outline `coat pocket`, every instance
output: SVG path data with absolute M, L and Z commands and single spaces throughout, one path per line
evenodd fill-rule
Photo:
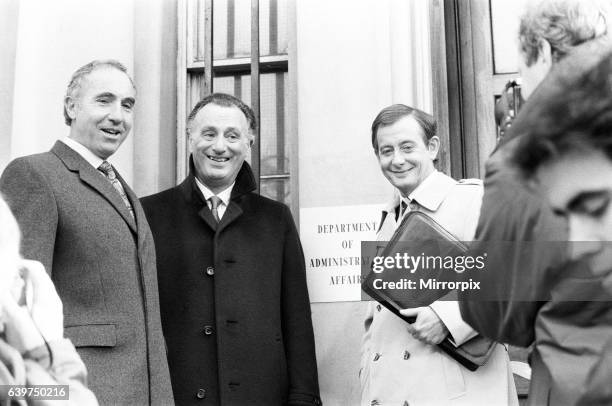
M 444 372 L 447 396 L 450 400 L 458 398 L 466 394 L 466 389 L 465 378 L 463 374 L 462 367 L 459 363 L 449 357 L 445 354 L 438 352 L 438 354 L 441 358 Z
M 93 324 L 89 325 L 66 326 L 64 330 L 66 337 L 70 339 L 75 347 L 114 347 L 117 342 L 116 326 L 113 324 Z

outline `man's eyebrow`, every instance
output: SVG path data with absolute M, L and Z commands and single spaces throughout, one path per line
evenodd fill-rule
M 128 98 L 124 98 L 123 101 L 126 102 L 131 103 L 129 104 L 134 105 L 136 101 L 136 99 L 132 97 L 126 97 Z
M 553 207 L 552 208 L 553 213 L 557 216 L 564 217 L 568 216 L 567 215 L 567 212 L 564 210 L 559 208 Z
M 211 130 L 216 131 L 216 128 L 213 126 L 203 126 L 200 131 L 200 133 L 204 132 L 205 131 Z
M 96 98 L 110 98 L 115 99 L 116 97 L 116 95 L 110 92 L 104 92 L 99 94 L 98 95 L 97 93 Z
M 226 134 L 230 132 L 236 132 L 241 134 L 242 132 L 240 128 L 238 127 L 227 127 L 224 132 L 224 134 Z
M 605 197 L 609 197 L 611 193 L 611 190 L 601 189 L 603 190 L 586 191 L 580 193 L 571 199 L 567 205 L 568 211 L 579 211 L 584 202 L 590 199 Z

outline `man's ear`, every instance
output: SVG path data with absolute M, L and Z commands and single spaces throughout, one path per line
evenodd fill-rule
M 437 156 L 439 150 L 440 144 L 440 140 L 438 136 L 433 136 L 428 140 L 427 147 L 429 155 L 432 160 L 435 160 Z
M 78 106 L 78 102 L 75 97 L 69 96 L 65 96 L 64 101 L 65 110 L 66 110 L 68 117 L 73 121 L 76 117 L 76 111 Z

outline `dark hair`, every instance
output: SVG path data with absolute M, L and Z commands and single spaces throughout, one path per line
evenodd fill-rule
M 539 167 L 569 153 L 578 152 L 601 151 L 612 161 L 612 52 L 608 51 L 597 64 L 569 81 L 563 79 L 563 72 L 552 76 L 548 83 L 559 82 L 558 86 L 544 86 L 538 97 L 538 102 L 530 105 L 532 111 L 525 115 L 522 126 L 525 130 L 512 155 L 512 160 L 527 178 L 533 177 Z
M 104 60 L 94 60 L 81 67 L 74 72 L 67 87 L 65 98 L 69 97 L 76 98 L 77 94 L 81 87 L 83 79 L 95 70 L 99 68 L 106 67 L 114 68 L 126 74 L 135 90 L 134 83 L 125 66 L 116 60 L 110 59 Z M 72 121 L 67 112 L 65 104 L 63 112 L 66 125 L 70 126 Z
M 252 109 L 238 98 L 232 95 L 221 93 L 214 93 L 207 96 L 198 102 L 191 111 L 187 119 L 187 128 L 189 132 L 189 126 L 199 111 L 208 104 L 214 104 L 225 107 L 236 107 L 244 114 L 247 120 L 250 130 L 254 133 L 257 127 L 255 115 Z
M 531 66 L 537 59 L 540 52 L 542 41 L 547 41 L 550 45 L 553 62 L 557 62 L 565 56 L 572 47 L 607 34 L 607 18 L 610 18 L 610 0 L 540 0 L 528 5 L 526 11 L 520 19 L 519 35 L 520 47 L 527 66 Z
M 378 154 L 378 148 L 377 133 L 379 128 L 392 125 L 394 124 L 404 117 L 412 117 L 419 125 L 423 131 L 424 135 L 424 142 L 427 143 L 432 137 L 436 135 L 437 129 L 437 124 L 433 116 L 418 109 L 401 104 L 395 104 L 385 108 L 380 111 L 374 120 L 371 127 L 372 145 L 376 154 Z

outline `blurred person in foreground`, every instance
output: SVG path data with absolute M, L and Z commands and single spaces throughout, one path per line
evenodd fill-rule
M 608 292 L 612 293 L 612 49 L 593 69 L 570 81 L 565 81 L 563 89 L 548 89 L 546 102 L 533 107 L 531 114 L 525 118 L 525 126 L 530 130 L 519 142 L 512 159 L 532 185 L 550 204 L 554 212 L 568 220 L 569 241 L 576 242 L 570 245 L 569 256 L 575 260 L 581 259 L 589 264 L 592 271 Z M 580 404 L 587 405 L 612 405 L 612 340 L 595 367 L 591 370 Z
M 449 335 L 458 347 L 476 335 L 475 331 L 461 319 L 458 302 L 438 300 L 429 306 L 401 310 L 402 315 L 417 318 L 413 324 L 409 324 L 378 303 L 370 302 L 366 313 L 360 375 L 362 390 L 361 405 L 514 405 L 518 403 L 507 352 L 503 345 L 497 344 L 486 364 L 473 371 L 466 369 L 436 346 Z M 388 241 L 407 213 L 417 211 L 425 213 L 461 241 L 470 241 L 474 233 L 482 196 L 482 184 L 480 180 L 472 179 L 457 181 L 435 169 L 434 164 L 440 145 L 440 140 L 436 133 L 436 122 L 432 116 L 420 110 L 401 104 L 396 104 L 385 108 L 378 114 L 372 125 L 372 145 L 383 174 L 395 188 L 395 195 L 384 211 L 377 239 L 381 241 Z
M 510 159 L 522 135 L 530 133 L 530 126 L 538 120 L 537 107 L 552 100 L 547 93 L 553 89 L 562 97 L 567 82 L 586 73 L 610 49 L 610 42 L 606 35 L 610 18 L 609 1 L 549 0 L 531 4 L 520 24 L 521 60 L 524 94 L 528 99 L 506 136 L 486 164 L 485 189 L 474 245 L 478 251 L 497 241 L 532 241 L 531 249 L 515 249 L 507 251 L 497 262 L 488 264 L 488 272 L 482 274 L 481 287 L 488 295 L 500 299 L 492 302 L 469 301 L 470 295 L 462 295 L 461 310 L 463 318 L 479 332 L 498 341 L 526 347 L 533 343 L 534 349 L 530 357 L 532 371 L 529 404 L 574 404 L 584 384 L 589 370 L 598 359 L 607 338 L 612 336 L 612 308 L 602 301 L 610 296 L 598 283 L 591 281 L 583 283 L 581 278 L 589 272 L 585 262 L 569 261 L 564 243 L 567 239 L 567 221 L 554 214 L 542 198 L 528 189 Z M 570 301 L 572 294 L 585 291 L 581 301 Z M 538 249 L 538 243 L 557 241 L 555 245 L 549 244 L 546 249 Z
M 70 340 L 63 338 L 63 323 L 62 304 L 49 277 L 39 262 L 23 260 L 19 253 L 20 235 L 17 223 L 4 200 L 0 195 L 0 276 L 0 385 L 22 385 L 30 387 L 34 385 L 68 385 L 66 392 L 70 404 L 81 405 L 97 405 L 96 398 L 86 387 L 86 369 Z M 8 386 L 1 386 L 0 391 L 0 404 L 11 403 Z M 32 399 L 18 399 L 12 398 L 12 402 L 19 404 L 30 403 Z M 49 400 L 50 405 L 58 401 Z

